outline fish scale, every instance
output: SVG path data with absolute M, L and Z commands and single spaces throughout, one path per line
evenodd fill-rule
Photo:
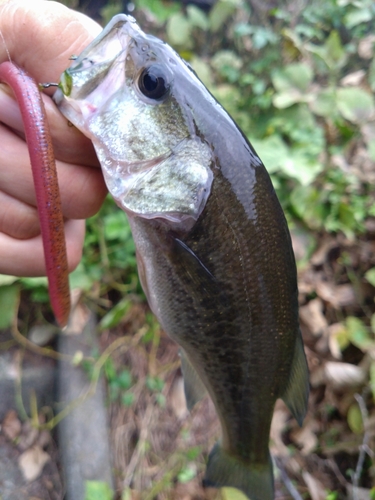
M 270 428 L 275 401 L 281 397 L 301 425 L 306 410 L 308 391 L 308 373 L 298 321 L 298 297 L 296 268 L 288 227 L 268 174 L 260 159 L 234 122 L 207 90 L 188 66 L 167 44 L 142 32 L 133 19 L 124 15 L 115 17 L 63 75 L 55 100 L 66 117 L 92 139 L 100 160 L 108 187 L 118 204 L 127 213 L 136 247 L 139 275 L 151 308 L 168 335 L 179 344 L 186 396 L 189 410 L 207 391 L 214 404 L 221 424 L 222 437 L 209 455 L 204 483 L 208 485 L 237 487 L 252 500 L 273 500 L 272 466 L 268 446 Z M 90 72 L 85 69 L 90 60 Z M 81 71 L 86 71 L 88 82 Z

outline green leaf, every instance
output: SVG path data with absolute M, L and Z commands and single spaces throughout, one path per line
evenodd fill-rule
M 98 481 L 90 480 L 85 482 L 85 500 L 111 500 L 115 497 L 113 492 L 107 483 L 103 481 Z
M 238 2 L 235 0 L 229 1 L 231 0 L 220 0 L 215 3 L 209 14 L 210 27 L 212 32 L 214 33 L 220 30 L 225 22 L 228 18 L 234 11 Z
M 10 285 L 16 282 L 19 278 L 15 276 L 7 275 L 0 274 L 0 286 L 9 285 Z
M 323 227 L 326 214 L 326 210 L 322 193 L 313 186 L 301 185 L 294 188 L 290 195 L 290 202 L 295 212 L 305 223 L 310 229 L 318 230 Z
M 307 92 L 313 78 L 313 73 L 311 67 L 303 63 L 295 63 L 289 65 L 284 69 L 274 72 L 272 76 L 272 82 L 275 88 L 278 92 L 274 95 L 273 102 L 274 106 L 282 109 L 290 106 L 298 102 L 307 102 L 311 99 L 311 95 Z
M 118 239 L 121 241 L 129 236 L 129 225 L 125 213 L 121 210 L 117 210 L 103 217 L 104 227 L 104 233 L 105 239 L 110 241 Z
M 329 89 L 324 89 L 318 92 L 310 102 L 310 108 L 316 115 L 326 117 L 334 117 L 337 113 L 336 92 L 334 88 L 327 88 Z
M 197 473 L 196 467 L 187 465 L 186 467 L 185 467 L 178 473 L 177 478 L 180 483 L 186 483 L 190 481 L 196 477 Z
M 303 92 L 306 92 L 313 79 L 313 73 L 312 68 L 308 65 L 304 63 L 295 63 L 287 66 L 285 70 L 285 74 L 288 79 L 293 86 L 293 87 L 297 88 Z
M 375 92 L 375 57 L 374 57 L 370 65 L 370 66 L 368 74 L 368 80 L 372 91 Z
M 280 92 L 274 95 L 272 100 L 273 104 L 276 108 L 282 109 L 287 108 L 299 102 L 304 102 L 305 100 L 299 90 L 290 88 L 286 91 Z
M 221 488 L 222 499 L 225 500 L 248 500 L 248 497 L 243 493 L 237 489 L 236 488 L 228 487 L 224 487 L 226 488 Z
M 137 0 L 136 3 L 138 8 L 141 8 L 152 13 L 160 22 L 164 22 L 172 15 L 180 10 L 180 6 L 172 2 L 164 2 L 161 0 Z
M 348 411 L 347 418 L 347 420 L 349 427 L 354 434 L 362 434 L 364 430 L 362 416 L 360 410 L 360 409 L 357 403 L 356 403 L 352 405 L 351 405 Z
M 18 305 L 20 292 L 20 288 L 18 284 L 14 284 L 6 286 L 0 286 L 0 329 L 9 328 L 12 324 L 17 314 Z
M 364 276 L 367 281 L 373 286 L 375 287 L 375 267 L 373 267 L 366 272 Z
M 341 67 L 346 59 L 345 51 L 342 45 L 339 33 L 335 30 L 332 30 L 327 40 L 325 45 L 327 58 L 331 63 L 333 65 Z
M 164 381 L 158 377 L 154 377 L 148 376 L 146 380 L 146 385 L 149 390 L 159 392 L 163 389 L 164 385 Z
M 81 262 L 76 269 L 69 275 L 69 283 L 71 289 L 76 289 L 88 291 L 92 288 L 94 281 L 92 277 L 87 272 L 84 265 Z
M 360 349 L 364 351 L 370 347 L 372 347 L 374 343 L 372 339 L 368 328 L 359 318 L 352 316 L 348 316 L 345 321 L 347 330 L 348 330 L 348 335 L 351 343 Z
M 117 376 L 117 374 L 113 359 L 114 358 L 109 357 L 106 361 L 104 365 L 104 369 L 105 375 L 108 381 L 110 382 L 114 380 Z
M 287 159 L 289 155 L 289 150 L 285 143 L 278 134 L 274 134 L 262 140 L 256 139 L 252 139 L 252 144 L 262 160 L 266 168 L 269 173 L 273 173 L 279 170 Z
M 102 319 L 99 326 L 101 330 L 112 328 L 118 325 L 123 318 L 126 314 L 131 306 L 131 302 L 126 298 L 124 298 L 109 311 Z
M 130 388 L 132 384 L 132 376 L 130 371 L 125 369 L 117 376 L 117 381 L 119 386 L 122 390 L 126 390 Z
M 192 26 L 189 21 L 182 13 L 179 12 L 172 15 L 168 20 L 166 29 L 169 42 L 173 45 L 186 49 L 192 48 L 191 30 Z
M 305 44 L 304 48 L 310 52 L 316 55 L 323 60 L 326 65 L 330 71 L 334 72 L 343 67 L 347 60 L 347 56 L 343 47 L 342 46 L 340 36 L 336 30 L 332 30 L 329 36 L 324 45 L 319 46 L 311 43 Z
M 206 61 L 201 58 L 197 56 L 192 56 L 194 57 L 190 60 L 190 64 L 195 72 L 196 72 L 199 78 L 207 87 L 211 87 L 213 82 L 212 73 L 211 67 L 210 66 Z
M 130 392 L 125 392 L 121 397 L 121 402 L 124 406 L 129 407 L 133 404 L 135 400 L 135 396 L 134 393 Z
M 370 386 L 372 393 L 374 401 L 375 399 L 375 361 L 372 361 L 372 363 L 370 367 Z
M 207 15 L 200 9 L 194 5 L 188 5 L 187 8 L 187 12 L 189 20 L 192 25 L 197 27 L 203 30 L 203 31 L 207 31 L 209 28 L 209 21 Z
M 373 96 L 367 92 L 360 88 L 352 87 L 354 88 L 339 88 L 337 91 L 337 106 L 339 111 L 344 118 L 354 123 L 362 123 L 368 121 L 374 113 L 375 109 Z
M 365 23 L 372 20 L 373 16 L 372 12 L 371 12 L 370 8 L 360 8 L 349 12 L 348 13 L 344 18 L 344 23 L 346 27 L 350 29 L 362 23 Z
M 200 446 L 196 446 L 191 448 L 186 451 L 186 455 L 188 459 L 193 461 L 197 459 L 202 450 Z
M 298 148 L 290 150 L 290 155 L 283 164 L 281 169 L 284 174 L 297 180 L 303 185 L 308 185 L 313 182 L 323 169 L 323 165 L 313 158 L 310 157 L 303 148 Z

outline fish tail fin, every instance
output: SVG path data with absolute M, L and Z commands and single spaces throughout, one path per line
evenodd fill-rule
M 250 500 L 274 500 L 274 486 L 272 461 L 270 455 L 267 462 L 263 464 L 246 463 L 237 458 L 233 457 L 222 449 L 217 443 L 212 450 L 209 456 L 206 473 L 203 482 L 204 487 L 234 487 L 246 494 Z

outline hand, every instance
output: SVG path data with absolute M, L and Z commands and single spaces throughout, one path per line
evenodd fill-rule
M 0 273 L 22 276 L 36 276 L 45 274 L 44 256 L 27 145 L 24 139 L 22 122 L 18 107 L 11 90 L 5 84 L 0 84 Z M 42 0 L 0 0 L 0 63 L 10 59 L 30 73 L 37 82 L 58 82 L 61 74 L 69 65 L 69 57 L 73 54 L 79 54 L 101 30 L 100 26 L 82 14 L 70 10 L 58 3 Z M 106 190 L 97 159 L 91 143 L 61 115 L 50 97 L 55 91 L 51 88 L 46 90 L 43 98 L 54 145 L 65 225 L 68 259 L 70 272 L 77 266 L 81 258 L 85 224 L 84 219 L 96 213 L 105 198 Z

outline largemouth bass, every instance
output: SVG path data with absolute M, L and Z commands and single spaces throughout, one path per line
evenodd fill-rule
M 282 398 L 300 425 L 305 415 L 308 395 L 308 374 L 298 319 L 296 267 L 287 225 L 266 169 L 252 147 L 231 118 L 206 89 L 189 66 L 166 43 L 142 32 L 132 17 L 117 15 L 62 76 L 55 100 L 63 114 L 93 141 L 110 192 L 128 216 L 136 246 L 140 279 L 152 310 L 169 336 L 180 345 L 187 404 L 190 409 L 207 390 L 214 404 L 221 424 L 222 434 L 220 441 L 210 453 L 204 483 L 208 485 L 237 487 L 253 500 L 270 500 L 274 497 L 272 465 L 268 447 L 271 420 L 276 399 Z

